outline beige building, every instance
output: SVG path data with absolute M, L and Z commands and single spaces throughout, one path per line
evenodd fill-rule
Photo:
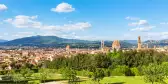
M 70 51 L 70 45 L 67 45 L 66 47 L 66 51 Z
M 141 38 L 142 37 L 138 36 L 138 46 L 137 44 L 138 48 L 136 49 L 140 50 L 138 49 L 142 49 Z
M 112 49 L 116 49 L 119 50 L 121 48 L 119 40 L 115 40 L 112 44 Z

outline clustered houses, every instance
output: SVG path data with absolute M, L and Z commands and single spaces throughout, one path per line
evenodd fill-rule
M 51 49 L 53 48 L 49 49 L 50 48 L 46 49 L 37 49 L 21 50 L 22 49 L 16 50 L 0 50 L 0 60 L 1 70 L 4 69 L 9 70 L 13 68 L 12 66 L 14 66 L 12 65 L 16 66 L 20 67 L 25 65 L 23 64 L 29 63 L 27 64 L 38 65 L 40 63 L 41 63 L 46 60 L 52 61 L 57 58 L 63 56 L 67 57 L 71 57 L 73 55 L 81 53 L 88 53 L 93 54 L 101 52 L 100 50 L 96 50 L 84 49 L 70 49 L 70 46 L 69 49 L 65 49 L 61 48 L 57 49 Z
M 73 55 L 82 53 L 93 54 L 99 53 L 103 51 L 100 49 L 94 50 L 96 49 L 70 49 L 70 48 L 69 44 L 64 50 L 64 48 L 52 49 L 54 48 L 40 49 L 28 49 L 24 50 L 20 49 L 16 50 L 0 50 L 0 69 L 10 70 L 15 67 L 15 68 L 18 67 L 24 66 L 26 64 L 30 64 L 35 66 L 41 64 L 46 60 L 52 61 L 57 58 L 62 56 L 67 57 L 71 57 Z M 167 51 L 168 53 L 168 47 L 160 48 L 155 48 L 157 47 L 153 48 L 158 51 Z M 103 52 L 106 51 L 104 47 Z M 108 52 L 108 49 L 107 50 Z

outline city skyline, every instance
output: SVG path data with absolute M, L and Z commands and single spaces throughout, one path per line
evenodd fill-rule
M 136 40 L 138 36 L 142 36 L 142 40 L 153 40 L 168 39 L 168 33 L 167 29 L 168 21 L 167 17 L 168 11 L 166 10 L 168 1 L 164 0 L 136 0 L 138 1 L 132 0 L 105 0 L 107 1 L 101 0 L 90 0 L 92 1 L 86 0 L 79 1 L 69 0 L 56 0 L 58 1 L 52 0 L 48 1 L 34 0 L 1 0 L 0 5 L 0 29 L 1 27 L 0 35 L 0 39 L 12 40 L 13 39 L 32 36 L 41 35 L 57 36 L 65 38 L 69 38 L 89 40 L 117 40 L 115 39 L 122 40 Z

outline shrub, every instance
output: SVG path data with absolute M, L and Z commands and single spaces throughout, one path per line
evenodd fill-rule
M 105 76 L 104 71 L 103 70 L 98 68 L 98 69 L 95 70 L 95 72 L 93 72 L 93 80 L 98 82 L 104 78 Z
M 13 80 L 13 77 L 11 76 L 2 76 L 2 78 L 1 76 L 2 80 Z
M 163 83 L 166 76 L 165 69 L 164 70 L 165 67 L 161 65 L 153 64 L 151 64 L 145 68 L 144 69 L 144 77 L 146 81 L 147 82 L 151 82 L 153 84 L 154 82 L 158 82 Z
M 5 75 L 9 72 L 6 70 L 2 70 L 4 71 L 0 71 L 0 75 Z
M 85 70 L 81 70 L 83 71 L 77 71 L 77 75 L 80 76 L 91 77 L 91 76 L 93 73 L 89 71 Z
M 126 69 L 125 74 L 125 76 L 135 76 L 135 74 L 131 71 L 130 67 L 129 69 Z
M 107 77 L 111 76 L 111 74 L 110 69 L 103 69 L 105 76 Z
M 111 75 L 116 76 L 124 76 L 126 71 L 128 70 L 128 67 L 126 66 L 117 66 L 116 68 L 112 70 Z
M 133 68 L 131 68 L 131 72 L 136 76 L 140 76 L 140 74 L 139 70 L 135 67 Z

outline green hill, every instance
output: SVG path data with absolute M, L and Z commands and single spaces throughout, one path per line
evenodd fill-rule
M 2 43 L 0 45 L 7 46 L 30 46 L 45 47 L 55 47 L 59 48 L 60 47 L 64 47 L 69 44 L 72 48 L 100 48 L 100 41 L 92 41 L 84 40 L 72 39 L 68 39 L 62 38 L 55 36 L 31 36 L 33 37 L 29 37 L 21 38 L 17 39 Z M 132 47 L 133 45 L 133 44 L 123 41 L 119 42 L 121 43 L 121 47 L 126 48 Z M 112 43 L 112 41 L 105 41 L 105 46 L 110 47 L 111 47 Z

